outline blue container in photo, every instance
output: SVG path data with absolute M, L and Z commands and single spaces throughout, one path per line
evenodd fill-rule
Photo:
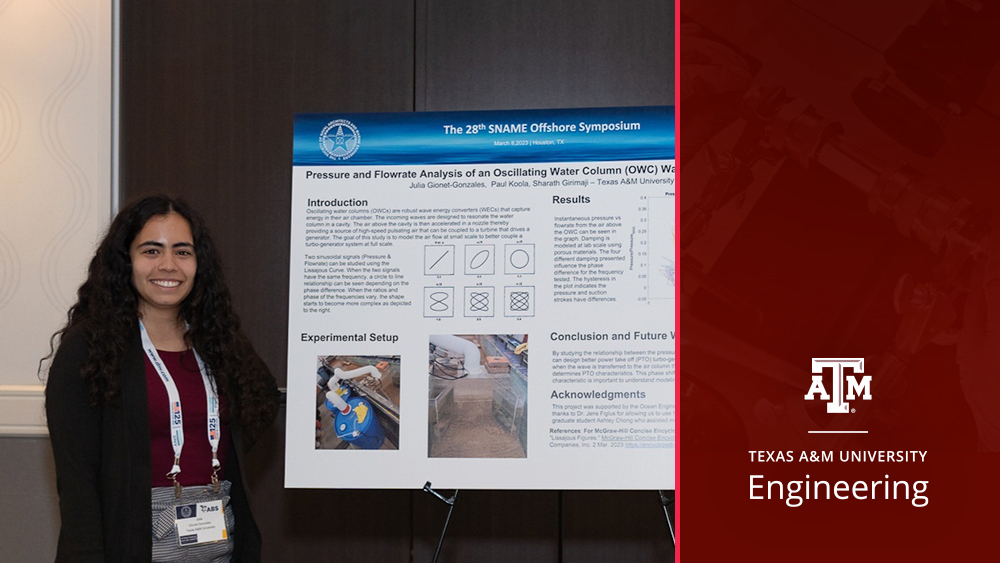
M 334 426 L 337 437 L 361 449 L 378 449 L 383 445 L 385 437 L 382 427 L 377 418 L 375 410 L 368 401 L 360 397 L 353 397 L 347 401 L 351 408 L 351 412 L 346 415 L 338 412 L 334 418 Z
M 343 399 L 349 403 L 349 400 L 351 396 L 351 392 L 350 388 L 344 385 L 341 385 L 335 390 L 338 395 Z M 339 413 L 339 409 L 335 407 L 331 401 L 328 398 L 325 402 L 325 405 L 332 415 Z

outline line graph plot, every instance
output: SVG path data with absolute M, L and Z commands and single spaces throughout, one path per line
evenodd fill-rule
M 647 208 L 648 212 L 648 262 L 649 266 L 648 279 L 648 293 L 650 299 L 673 299 L 676 279 L 675 254 L 675 200 L 673 196 L 649 197 Z

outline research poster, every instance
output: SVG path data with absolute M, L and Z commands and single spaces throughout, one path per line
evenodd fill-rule
M 436 487 L 499 489 L 665 489 L 674 487 L 675 263 L 674 113 L 670 107 L 364 114 L 300 114 L 295 117 L 290 258 L 286 486 L 306 488 L 419 488 L 429 481 Z

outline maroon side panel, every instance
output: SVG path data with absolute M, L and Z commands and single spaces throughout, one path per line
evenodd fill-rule
M 994 154 L 1000 146 L 1000 5 L 993 1 L 866 2 L 685 0 L 680 7 L 680 224 L 680 456 L 684 510 L 679 515 L 685 562 L 740 560 L 784 561 L 979 560 L 988 548 L 1000 490 L 1000 382 L 1000 250 L 990 243 L 991 211 L 1000 200 Z M 813 358 L 862 359 L 857 369 L 827 367 L 813 374 Z M 809 485 L 810 498 L 788 498 L 802 481 Z M 852 377 L 865 390 L 850 393 Z M 842 480 L 851 491 L 832 490 Z

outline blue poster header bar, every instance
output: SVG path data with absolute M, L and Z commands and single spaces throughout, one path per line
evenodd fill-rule
M 457 112 L 310 114 L 297 114 L 295 118 L 293 166 L 460 164 L 530 162 L 569 162 L 670 159 L 675 157 L 674 128 L 674 107 L 644 107 Z

